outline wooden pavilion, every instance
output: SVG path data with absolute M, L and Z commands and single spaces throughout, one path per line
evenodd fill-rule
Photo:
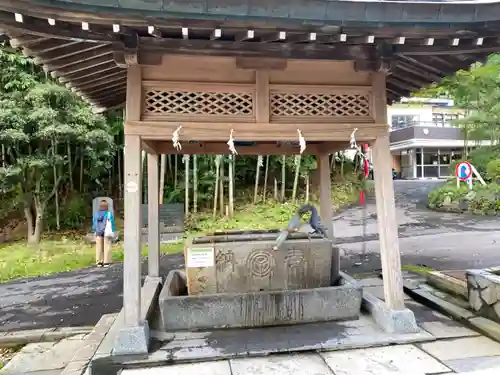
M 306 153 L 318 155 L 320 176 L 321 217 L 327 227 L 329 237 L 333 239 L 329 154 L 346 147 L 355 128 L 357 141 L 371 144 L 374 165 L 376 198 L 386 306 L 392 310 L 404 310 L 401 269 L 391 170 L 386 105 L 500 50 L 499 37 L 500 3 L 483 4 L 306 0 L 275 1 L 265 0 L 187 0 L 183 1 L 149 0 L 122 1 L 112 0 L 0 0 L 0 27 L 9 38 L 12 46 L 20 48 L 46 71 L 100 109 L 125 107 L 125 236 L 124 295 L 125 325 L 132 330 L 143 325 L 141 314 L 141 150 L 148 151 L 149 207 L 149 278 L 159 278 L 158 185 L 158 153 L 223 154 L 229 152 L 227 142 L 231 133 L 235 141 L 252 142 L 236 149 L 241 154 L 297 154 L 298 147 L 286 141 L 297 142 L 299 129 L 307 143 Z M 176 130 L 183 150 L 175 149 L 172 139 Z M 339 259 L 336 253 L 334 272 L 338 272 Z

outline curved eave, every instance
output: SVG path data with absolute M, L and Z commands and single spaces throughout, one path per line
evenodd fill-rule
M 115 22 L 119 21 L 130 24 L 153 20 L 167 22 L 178 19 L 185 19 L 201 21 L 239 21 L 258 22 L 275 24 L 280 22 L 319 26 L 320 24 L 355 25 L 359 23 L 377 25 L 386 24 L 390 25 L 426 27 L 433 25 L 448 27 L 454 24 L 475 23 L 497 23 L 500 19 L 500 1 L 478 3 L 473 1 L 424 1 L 400 1 L 298 0 L 279 1 L 257 0 L 242 0 L 237 2 L 225 0 L 191 0 L 173 1 L 167 0 L 145 1 L 139 0 L 122 2 L 115 0 L 101 0 L 98 4 L 90 4 L 88 0 L 1 0 L 0 10 L 11 11 L 15 10 L 27 15 L 51 17 L 57 14 L 61 20 L 74 21 L 85 16 L 88 21 L 105 22 Z
M 116 65 L 114 52 L 128 48 L 127 40 L 131 38 L 138 42 L 137 49 L 154 50 L 161 48 L 168 53 L 188 53 L 195 54 L 232 55 L 266 56 L 266 53 L 279 58 L 335 59 L 334 55 L 339 50 L 346 52 L 361 49 L 360 61 L 375 54 L 380 58 L 392 61 L 391 72 L 387 80 L 387 96 L 390 103 L 461 69 L 466 69 L 474 62 L 484 60 L 491 53 L 500 51 L 500 43 L 494 22 L 488 27 L 478 27 L 477 21 L 469 24 L 462 22 L 454 27 L 436 23 L 434 28 L 407 27 L 379 24 L 375 27 L 366 21 L 354 24 L 330 25 L 325 32 L 325 25 L 308 26 L 305 22 L 281 28 L 267 18 L 265 24 L 248 20 L 242 23 L 219 16 L 219 21 L 206 23 L 194 18 L 170 19 L 168 25 L 163 18 L 149 18 L 146 11 L 135 17 L 121 18 L 125 10 L 115 13 L 91 13 L 88 8 L 78 4 L 55 1 L 49 3 L 61 5 L 58 9 L 38 5 L 45 1 L 0 0 L 0 28 L 9 36 L 13 47 L 22 49 L 24 54 L 34 57 L 35 61 L 54 77 L 98 107 L 108 108 L 121 106 L 125 102 L 126 71 Z M 387 7 L 397 4 L 401 6 L 407 4 L 378 2 L 365 4 L 381 4 Z M 419 4 L 421 10 L 420 14 L 430 4 Z M 346 2 L 327 2 L 335 5 Z M 281 40 L 281 31 L 285 37 Z

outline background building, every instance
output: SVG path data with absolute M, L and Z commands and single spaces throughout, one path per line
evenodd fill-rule
M 419 98 L 403 98 L 400 102 L 388 107 L 388 117 L 390 128 L 390 146 L 393 157 L 393 167 L 400 176 L 405 179 L 424 178 L 447 178 L 450 174 L 449 164 L 454 160 L 461 159 L 465 145 L 462 130 L 455 125 L 453 121 L 464 116 L 463 110 L 454 107 L 454 101 L 449 99 Z M 467 141 L 467 147 L 490 144 L 489 141 L 480 141 Z

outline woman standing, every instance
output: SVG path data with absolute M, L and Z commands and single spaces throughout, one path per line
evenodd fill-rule
M 109 210 L 108 204 L 106 200 L 102 200 L 99 204 L 99 210 L 93 217 L 92 229 L 95 234 L 96 242 L 96 263 L 97 267 L 109 267 L 111 262 L 112 252 L 111 250 L 112 246 L 112 237 L 114 236 L 115 228 L 114 218 L 112 214 Z

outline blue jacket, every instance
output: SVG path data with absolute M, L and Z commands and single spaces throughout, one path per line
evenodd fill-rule
M 115 232 L 115 222 L 113 214 L 109 211 L 101 212 L 103 211 L 99 211 L 93 216 L 92 221 L 92 231 L 95 233 L 99 232 L 104 232 L 106 223 L 104 222 L 102 228 L 99 222 L 98 219 L 105 215 L 110 222 L 111 224 L 112 231 Z

